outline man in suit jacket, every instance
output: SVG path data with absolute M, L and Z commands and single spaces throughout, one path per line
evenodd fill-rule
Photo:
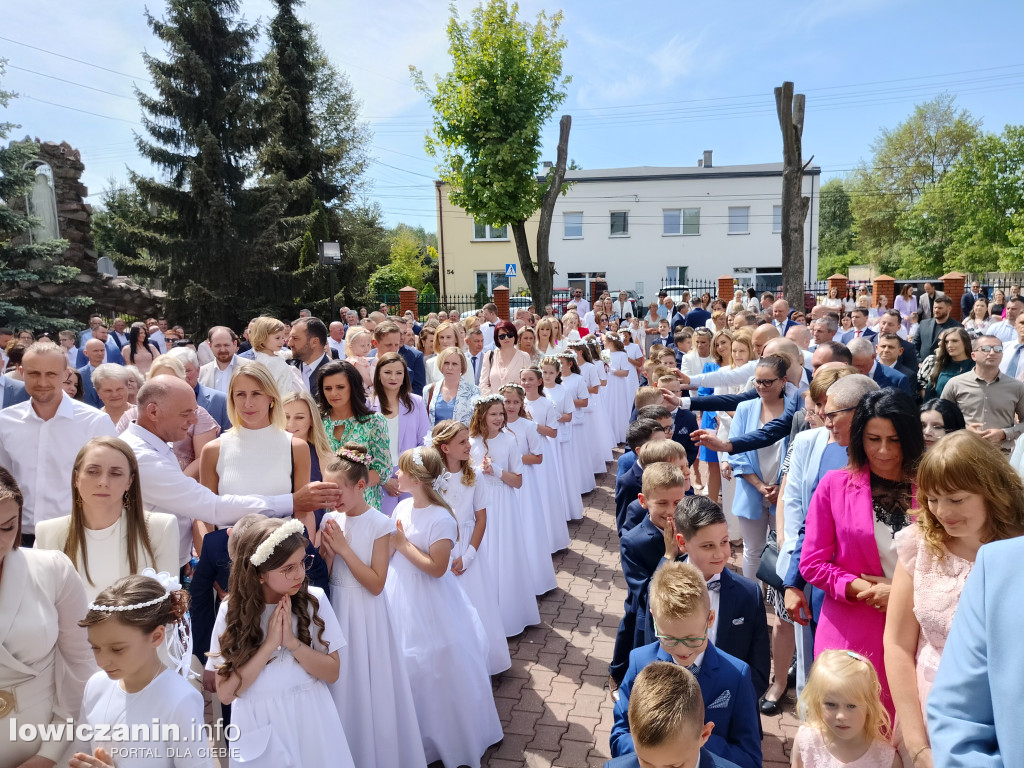
M 848 345 L 853 360 L 852 365 L 862 374 L 868 376 L 878 383 L 881 388 L 892 387 L 904 390 L 907 394 L 912 394 L 910 383 L 906 376 L 877 362 L 874 344 L 865 338 L 851 340 Z
M 197 406 L 204 408 L 224 431 L 231 429 L 232 425 L 227 412 L 227 394 L 199 383 L 200 371 L 198 356 L 194 350 L 186 347 L 178 347 L 170 350 L 167 354 L 181 362 L 185 370 L 186 381 L 192 388 L 196 397 Z
M 705 328 L 707 321 L 711 319 L 711 313 L 704 309 L 699 297 L 691 300 L 691 307 L 685 318 L 685 326 L 695 329 Z
M 922 321 L 915 337 L 914 344 L 919 358 L 925 358 L 934 353 L 938 345 L 939 337 L 944 330 L 955 327 L 962 327 L 962 324 L 951 317 L 952 301 L 946 295 L 937 295 L 932 303 L 933 317 L 929 319 Z
M 897 310 L 888 310 L 878 319 L 878 334 L 877 338 L 886 334 L 896 335 L 899 345 L 898 362 L 900 366 L 913 372 L 913 376 L 907 375 L 912 382 L 916 379 L 919 363 L 916 351 L 912 343 L 899 336 L 901 329 L 901 318 Z M 904 370 L 897 368 L 902 372 L 906 374 Z
M 237 336 L 232 329 L 225 326 L 215 326 L 208 332 L 208 340 L 215 359 L 201 366 L 199 372 L 199 383 L 204 386 L 227 394 L 231 377 L 235 368 L 246 359 L 237 355 L 238 345 Z
M 1021 563 L 1024 558 L 1024 538 L 1012 538 L 982 545 L 960 596 L 957 610 L 927 705 L 928 732 L 936 764 L 948 768 L 989 768 L 1024 765 L 1024 731 L 1020 726 L 1020 671 L 1024 666 L 1024 645 L 1020 641 L 1024 628 L 1024 617 L 1019 609 Z
M 900 342 L 904 341 L 894 333 L 880 333 L 876 340 L 876 357 L 881 366 L 890 371 L 898 373 L 906 377 L 912 393 L 919 402 L 921 398 L 920 389 L 917 383 L 917 370 L 908 368 L 900 362 L 900 355 L 902 348 Z
M 292 325 L 289 340 L 289 346 L 292 351 L 292 358 L 288 362 L 299 369 L 303 383 L 307 390 L 315 394 L 318 388 L 319 370 L 334 358 L 335 353 L 328 345 L 328 331 L 323 322 L 316 317 L 306 317 L 296 320 Z
M 626 509 L 631 502 L 637 500 L 642 488 L 643 466 L 637 460 L 628 470 L 616 478 L 614 495 L 616 512 L 616 530 L 621 537 L 626 514 Z
M 125 363 L 120 347 L 109 336 L 108 328 L 103 323 L 96 323 L 92 329 L 92 338 L 98 340 L 103 343 L 105 351 L 105 358 L 100 362 L 106 362 L 124 365 Z M 91 360 L 86 356 L 84 346 L 79 351 L 77 365 L 80 368 Z
M 784 299 L 779 299 L 772 304 L 772 325 L 778 330 L 781 337 L 785 338 L 786 334 L 791 327 L 798 324 L 793 322 L 790 318 L 791 311 L 788 302 Z
M 676 331 L 680 328 L 685 327 L 685 317 L 675 308 L 674 300 L 670 297 L 666 297 L 663 306 L 666 311 L 665 318 L 669 323 L 670 328 L 669 333 L 670 338 L 674 337 Z
M 976 301 L 980 298 L 986 298 L 986 292 L 982 290 L 979 280 L 973 280 L 970 285 L 969 290 L 963 293 L 961 297 L 961 316 L 965 319 L 969 317 Z
M 83 391 L 83 401 L 97 409 L 102 408 L 103 404 L 96 392 L 92 379 L 92 373 L 99 365 L 103 364 L 107 351 L 103 342 L 95 337 L 86 342 L 84 350 L 87 362 L 76 370 L 82 375 Z
M 868 312 L 865 308 L 858 307 L 851 311 L 850 315 L 853 325 L 853 329 L 845 333 L 842 338 L 842 343 L 847 344 L 852 340 L 856 338 L 866 338 L 873 341 L 877 333 L 873 330 L 867 327 Z
M 29 396 L 22 382 L 0 374 L 0 386 L 2 386 L 2 401 L 0 401 L 0 409 L 6 408 L 28 400 Z

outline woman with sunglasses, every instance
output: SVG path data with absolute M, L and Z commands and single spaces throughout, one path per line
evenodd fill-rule
M 520 371 L 533 365 L 530 356 L 517 348 L 518 334 L 515 325 L 504 319 L 495 325 L 494 334 L 496 348 L 485 353 L 480 373 L 479 386 L 482 395 L 496 394 L 503 385 L 510 383 L 519 384 Z
M 970 336 L 964 328 L 957 327 L 947 329 L 941 333 L 935 354 L 924 361 L 921 366 L 921 376 L 926 380 L 924 400 L 940 397 L 949 379 L 974 369 L 974 362 L 971 357 L 972 343 Z

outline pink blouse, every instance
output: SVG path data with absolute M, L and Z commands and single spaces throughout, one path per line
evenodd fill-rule
M 479 382 L 479 387 L 482 395 L 496 394 L 502 386 L 508 383 L 520 383 L 520 371 L 533 365 L 531 359 L 527 353 L 517 350 L 507 365 L 503 364 L 500 350 L 496 349 L 484 353 Z

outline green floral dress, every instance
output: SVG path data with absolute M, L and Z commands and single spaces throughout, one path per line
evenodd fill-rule
M 393 468 L 389 444 L 389 438 L 386 419 L 379 413 L 375 412 L 370 414 L 362 421 L 355 418 L 340 420 L 334 420 L 329 417 L 323 417 L 323 423 L 332 452 L 337 452 L 346 443 L 353 442 L 365 446 L 371 459 L 370 469 L 377 472 L 383 481 L 390 478 Z M 365 488 L 364 497 L 368 505 L 379 510 L 381 506 L 381 490 L 379 484 Z M 335 429 L 340 426 L 344 429 L 340 439 L 335 436 Z

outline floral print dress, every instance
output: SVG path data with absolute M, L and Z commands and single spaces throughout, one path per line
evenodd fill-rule
M 352 442 L 365 446 L 371 459 L 370 469 L 377 472 L 383 481 L 391 477 L 393 465 L 390 453 L 388 430 L 386 420 L 380 413 L 375 412 L 360 420 L 354 417 L 342 420 L 334 420 L 329 417 L 323 417 L 323 423 L 332 452 L 336 452 L 347 443 Z M 365 488 L 364 495 L 367 504 L 374 509 L 379 509 L 381 504 L 381 492 L 379 484 Z M 337 427 L 343 427 L 340 439 L 334 434 Z

